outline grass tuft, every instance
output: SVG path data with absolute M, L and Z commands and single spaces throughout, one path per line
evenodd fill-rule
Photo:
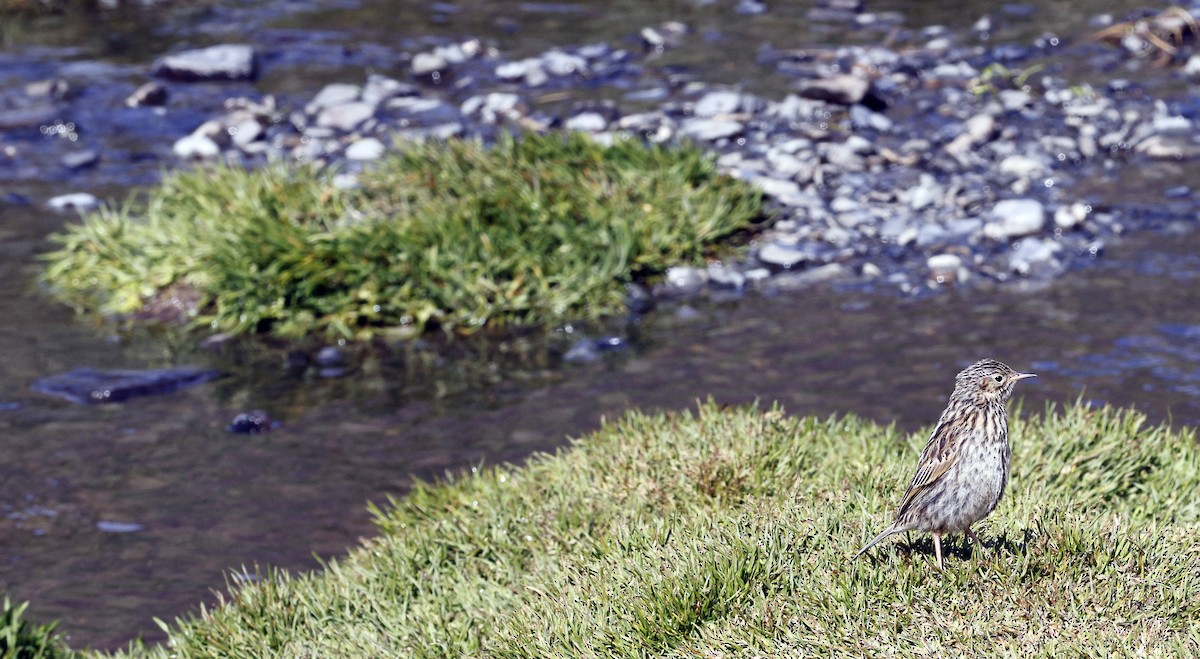
M 608 148 L 581 134 L 502 136 L 490 149 L 475 141 L 408 143 L 360 177 L 361 188 L 348 191 L 334 187 L 332 172 L 274 164 L 251 172 L 225 165 L 167 175 L 145 202 L 97 212 L 51 238 L 60 247 L 48 255 L 44 280 L 55 295 L 81 310 L 148 317 L 181 314 L 190 324 L 221 332 L 263 332 L 291 338 L 315 333 L 361 339 L 383 331 L 411 337 L 432 326 L 457 333 L 510 324 L 533 325 L 618 314 L 624 309 L 624 284 L 679 263 L 697 263 L 717 240 L 749 225 L 761 211 L 761 194 L 747 184 L 718 174 L 711 159 L 694 147 L 664 148 L 621 138 Z
M 988 553 L 950 537 L 946 572 L 934 569 L 931 542 L 921 534 L 886 542 L 856 562 L 852 554 L 888 522 L 925 439 L 854 418 L 790 418 L 777 408 L 725 408 L 709 403 L 692 413 L 627 415 L 554 455 L 535 456 L 524 467 L 498 466 L 417 489 L 375 511 L 381 534 L 320 573 L 298 576 L 273 571 L 257 584 L 236 588 L 226 604 L 170 626 L 170 645 L 130 652 L 149 656 L 688 657 L 953 654 L 975 656 L 1196 656 L 1200 643 L 1200 452 L 1194 432 L 1147 426 L 1137 412 L 1074 406 L 1013 422 L 1014 468 L 1011 489 L 995 513 L 978 527 Z

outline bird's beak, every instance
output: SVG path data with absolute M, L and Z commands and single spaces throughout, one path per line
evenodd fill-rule
M 1032 373 L 1019 373 L 1014 377 L 1014 381 L 1018 381 L 1024 379 L 1030 378 L 1037 377 L 1037 375 Z

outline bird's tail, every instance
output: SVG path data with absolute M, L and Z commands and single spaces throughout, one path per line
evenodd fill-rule
M 892 535 L 909 529 L 894 524 L 890 526 L 868 543 L 855 555 L 853 560 L 858 558 L 864 553 L 879 542 Z

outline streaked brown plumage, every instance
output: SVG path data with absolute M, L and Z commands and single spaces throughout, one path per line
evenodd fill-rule
M 893 523 L 858 552 L 856 558 L 890 535 L 912 529 L 932 533 L 938 569 L 943 569 L 940 538 L 943 534 L 963 531 L 982 547 L 981 542 L 969 526 L 995 510 L 1007 484 L 1011 452 L 1008 440 L 1007 413 L 1005 406 L 1016 382 L 1035 375 L 1019 373 L 994 359 L 983 359 L 957 374 L 955 388 L 944 411 L 920 456 L 916 473 L 902 499 Z

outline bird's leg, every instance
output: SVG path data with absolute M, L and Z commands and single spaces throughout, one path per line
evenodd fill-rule
M 989 553 L 987 549 L 981 539 L 968 526 L 966 530 L 966 534 L 970 537 L 983 554 L 987 554 Z
M 944 569 L 943 564 L 941 548 L 940 537 L 940 533 L 934 533 L 932 534 L 937 566 L 939 570 Z

